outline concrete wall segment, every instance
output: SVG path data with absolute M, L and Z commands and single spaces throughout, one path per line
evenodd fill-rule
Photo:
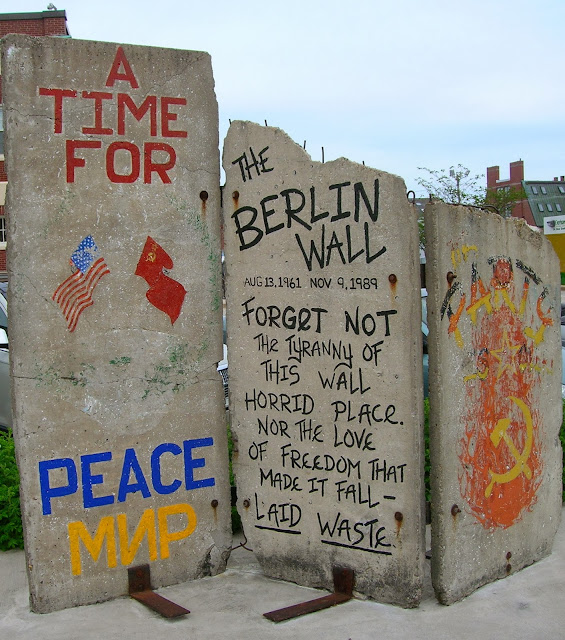
M 507 576 L 549 554 L 561 515 L 561 476 L 562 454 L 558 436 L 561 420 L 561 356 L 559 348 L 559 262 L 550 244 L 543 235 L 530 229 L 523 221 L 507 220 L 489 212 L 439 203 L 425 207 L 430 375 L 430 441 L 432 472 L 432 578 L 438 599 L 446 605 L 455 602 L 485 583 Z
M 424 556 L 421 341 L 417 221 L 406 199 L 404 182 L 398 177 L 341 159 L 325 164 L 317 163 L 281 130 L 245 122 L 232 122 L 224 144 L 223 163 L 226 176 L 224 211 L 230 375 L 230 414 L 236 443 L 235 464 L 239 508 L 247 537 L 266 574 L 307 585 L 332 589 L 332 565 L 344 565 L 354 570 L 357 594 L 409 607 L 417 605 L 421 596 Z M 359 318 L 358 336 L 351 326 Z
M 222 357 L 219 159 L 217 110 L 210 58 L 206 53 L 70 40 L 9 36 L 4 39 L 2 61 L 6 135 L 6 159 L 10 174 L 6 208 L 9 222 L 10 338 L 14 407 L 14 433 L 22 479 L 22 501 L 32 607 L 39 613 L 127 594 L 127 566 L 149 562 L 154 587 L 223 571 L 231 547 L 230 504 L 223 390 L 215 365 Z M 83 272 L 91 279 L 83 282 L 86 305 L 57 295 L 61 285 Z

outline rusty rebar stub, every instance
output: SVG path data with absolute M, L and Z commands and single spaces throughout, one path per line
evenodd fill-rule
M 346 567 L 334 567 L 333 570 L 334 592 L 347 595 L 351 598 L 353 594 L 354 582 L 354 571 Z
M 150 569 L 148 564 L 128 568 L 128 592 L 130 595 L 133 593 L 152 589 L 150 581 Z
M 451 515 L 455 517 L 455 516 L 461 512 L 461 510 L 458 506 L 457 504 L 454 504 L 451 509 Z

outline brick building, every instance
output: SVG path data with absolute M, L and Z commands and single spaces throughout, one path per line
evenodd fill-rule
M 499 166 L 487 167 L 487 190 L 497 189 L 522 188 L 526 197 L 514 205 L 512 212 L 512 217 L 524 218 L 530 225 L 544 228 L 544 218 L 565 214 L 565 176 L 555 177 L 551 180 L 524 180 L 524 165 L 523 160 L 510 163 L 510 178 L 505 180 L 499 180 Z
M 515 189 L 519 189 L 523 188 L 524 174 L 524 164 L 522 160 L 514 162 L 510 163 L 510 175 L 509 179 L 500 180 L 500 171 L 499 166 L 487 167 L 487 190 Z M 527 198 L 515 203 L 511 214 L 513 217 L 522 218 L 532 225 L 536 224 L 529 204 Z
M 510 178 L 506 180 L 499 180 L 499 166 L 487 167 L 487 190 L 515 188 L 522 188 L 525 198 L 514 205 L 511 216 L 525 219 L 530 225 L 539 229 L 548 237 L 560 259 L 560 265 L 562 292 L 565 292 L 565 176 L 555 177 L 551 180 L 533 181 L 524 179 L 524 165 L 523 160 L 510 163 Z
M 66 11 L 54 9 L 35 13 L 16 13 L 0 14 L 0 37 L 13 33 L 24 34 L 34 36 L 49 36 L 70 37 L 66 22 Z M 7 182 L 7 178 L 4 157 L 4 136 L 1 80 L 0 76 L 0 280 L 5 280 L 7 276 L 6 269 L 6 229 L 4 208 Z

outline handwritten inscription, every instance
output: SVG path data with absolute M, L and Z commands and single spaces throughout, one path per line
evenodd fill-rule
M 265 155 L 269 148 L 268 146 L 258 152 L 254 152 L 253 148 L 249 146 L 249 156 L 247 150 L 242 153 L 243 154 L 231 163 L 234 165 L 238 165 L 241 173 L 241 177 L 244 182 L 251 180 L 255 177 L 259 177 L 263 173 L 267 173 L 273 171 L 273 167 L 266 167 L 269 160 Z
M 329 289 L 334 288 L 347 291 L 366 290 L 378 289 L 377 277 L 364 277 L 348 278 L 340 277 L 336 278 L 318 277 L 309 277 L 306 285 L 313 289 Z M 304 278 L 297 276 L 288 276 L 275 278 L 270 276 L 259 276 L 246 277 L 244 280 L 244 287 L 286 288 L 299 289 L 303 287 Z
M 321 537 L 323 535 L 322 543 L 327 544 L 355 549 L 360 549 L 367 552 L 377 553 L 381 553 L 385 555 L 393 555 L 389 549 L 392 545 L 386 541 L 385 526 L 378 526 L 379 519 L 375 518 L 368 521 L 353 522 L 348 518 L 342 517 L 339 512 L 333 521 L 322 521 L 318 513 L 318 519 Z M 367 545 L 362 547 L 361 544 Z
M 383 516 L 383 505 L 395 499 L 395 487 L 402 487 L 409 477 L 407 463 L 387 456 L 391 433 L 405 425 L 395 400 L 379 394 L 378 377 L 384 373 L 384 357 L 398 327 L 398 309 L 370 305 L 367 301 L 340 309 L 304 302 L 302 282 L 315 288 L 332 286 L 364 293 L 377 290 L 377 278 L 315 278 L 289 277 L 284 284 L 280 277 L 254 276 L 246 278 L 242 292 L 254 287 L 256 294 L 243 298 L 240 305 L 240 321 L 249 331 L 249 356 L 255 362 L 257 377 L 242 391 L 242 408 L 254 432 L 242 454 L 258 466 L 256 489 L 250 498 L 256 529 L 295 536 L 301 536 L 305 520 L 314 516 L 319 523 L 320 543 L 371 553 L 394 555 L 396 533 L 388 531 Z M 362 509 L 373 516 L 356 520 L 337 509 L 341 506 Z M 286 291 L 285 301 L 263 295 L 279 285 Z M 305 510 L 302 496 L 316 497 L 315 510 Z M 332 327 L 341 326 L 340 338 Z M 292 303 L 287 294 L 299 296 Z
M 232 215 L 240 251 L 250 250 L 268 236 L 286 229 L 292 229 L 297 245 L 309 271 L 315 268 L 323 269 L 339 261 L 343 266 L 357 262 L 369 265 L 386 252 L 386 246 L 376 242 L 371 230 L 379 219 L 379 179 L 375 179 L 371 188 L 360 182 L 347 181 L 329 185 L 327 192 L 320 194 L 313 185 L 307 192 L 297 188 L 289 188 L 262 198 L 256 206 L 248 205 L 238 207 Z M 315 202 L 321 196 L 330 196 L 331 208 L 322 212 Z M 314 239 L 309 236 L 309 243 L 303 236 L 306 232 L 310 232 L 315 228 L 319 228 L 319 236 Z M 353 198 L 353 211 L 344 208 L 345 198 Z M 357 225 L 362 226 L 361 237 L 355 233 Z M 242 176 L 247 171 L 250 180 L 252 174 L 240 165 Z M 233 162 L 243 163 L 241 158 Z

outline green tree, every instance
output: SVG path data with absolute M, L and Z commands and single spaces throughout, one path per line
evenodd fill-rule
M 511 216 L 514 205 L 519 201 L 527 199 L 527 195 L 522 187 L 503 187 L 495 189 L 485 190 L 483 203 L 478 206 L 490 206 L 495 208 L 502 217 L 507 218 Z
M 434 170 L 423 167 L 418 167 L 419 171 L 424 171 L 427 175 L 417 178 L 416 182 L 422 187 L 426 189 L 432 198 L 449 204 L 468 205 L 482 207 L 494 207 L 499 214 L 505 218 L 511 215 L 514 204 L 527 197 L 523 188 L 509 187 L 504 187 L 488 190 L 484 184 L 484 175 L 479 174 L 473 175 L 470 170 L 459 163 L 457 166 L 452 166 L 447 170 Z
M 484 199 L 486 189 L 478 183 L 484 176 L 471 174 L 471 170 L 459 164 L 455 166 L 451 166 L 448 171 L 444 170 L 434 170 L 423 167 L 417 167 L 421 171 L 425 171 L 428 176 L 416 178 L 416 182 L 422 187 L 426 189 L 432 198 L 451 204 L 480 206 Z

